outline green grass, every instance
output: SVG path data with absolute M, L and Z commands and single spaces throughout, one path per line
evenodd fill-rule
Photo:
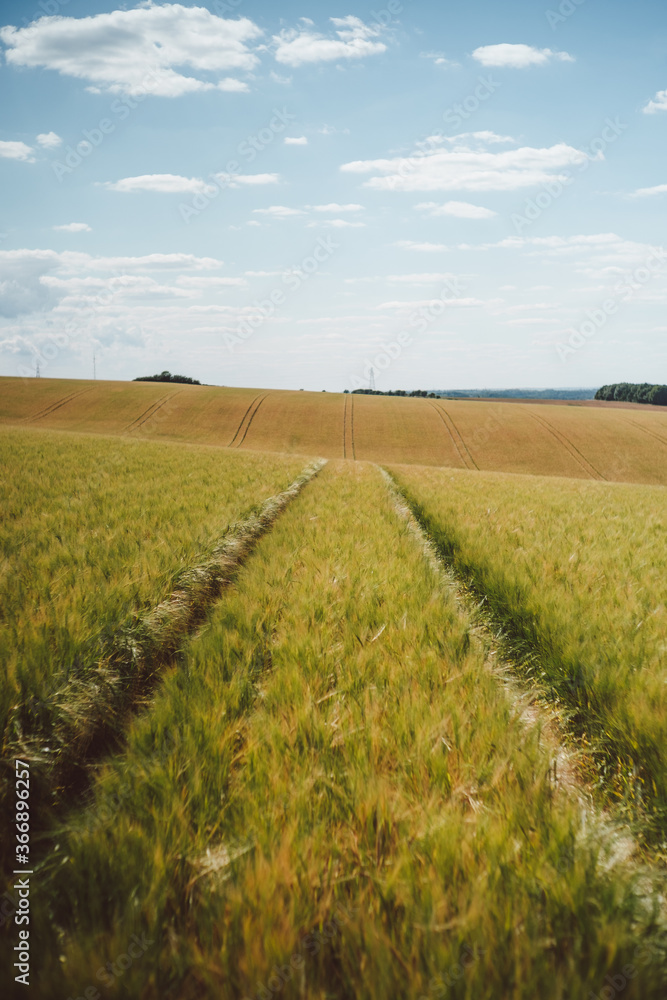
M 329 467 L 293 502 L 261 542 L 198 636 L 191 639 L 144 713 L 128 728 L 126 748 L 101 769 L 88 807 L 71 816 L 36 879 L 41 889 L 32 932 L 39 943 L 32 995 L 79 997 L 90 985 L 106 996 L 153 998 L 452 998 L 469 1000 L 589 998 L 632 963 L 622 1000 L 654 1000 L 665 995 L 664 939 L 656 927 L 650 881 L 623 865 L 613 865 L 592 813 L 582 830 L 582 805 L 551 780 L 551 758 L 537 728 L 527 730 L 472 637 L 446 586 L 396 513 L 379 471 L 366 465 Z M 143 941 L 135 958 L 125 959 L 134 934 Z
M 303 463 L 277 456 L 238 455 L 207 448 L 0 428 L 0 457 L 4 474 L 0 489 L 0 503 L 4 516 L 0 531 L 0 725 L 6 741 L 8 718 L 20 717 L 24 726 L 71 674 L 78 675 L 99 658 L 121 623 L 156 604 L 171 592 L 181 572 L 201 559 L 231 524 L 252 506 L 289 484 Z
M 667 554 L 664 543 L 667 494 L 662 487 L 614 485 L 542 478 L 415 469 L 404 466 L 394 470 L 430 536 L 459 575 L 475 590 L 509 637 L 510 647 L 525 669 L 560 705 L 564 714 L 597 761 L 601 782 L 611 795 L 658 845 L 664 844 L 667 815 Z

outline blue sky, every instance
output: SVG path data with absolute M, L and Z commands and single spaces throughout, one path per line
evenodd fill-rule
M 459 4 L 413 0 L 331 5 L 220 0 L 116 5 L 99 0 L 3 3 L 0 32 L 2 107 L 0 119 L 0 375 L 28 374 L 38 361 L 43 376 L 91 377 L 94 354 L 100 378 L 130 378 L 167 368 L 215 384 L 339 390 L 367 385 L 371 365 L 379 388 L 424 388 L 592 386 L 618 380 L 667 382 L 667 241 L 663 222 L 667 191 L 667 11 L 658 2 L 482 0 Z

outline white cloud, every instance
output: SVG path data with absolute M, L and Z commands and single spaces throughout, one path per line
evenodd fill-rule
M 344 212 L 355 212 L 363 210 L 364 206 L 355 203 L 347 204 L 330 203 L 326 204 L 311 206 L 307 206 L 311 209 L 318 212 L 327 213 L 334 213 L 338 214 Z
M 57 304 L 58 296 L 42 279 L 59 268 L 59 255 L 51 250 L 14 250 L 12 251 L 0 251 L 0 316 L 9 318 L 51 308 Z
M 22 28 L 7 26 L 0 29 L 0 38 L 7 47 L 4 58 L 11 66 L 42 67 L 86 81 L 96 93 L 102 90 L 113 93 L 175 97 L 198 91 L 248 89 L 242 81 L 227 77 L 215 83 L 181 73 L 184 67 L 203 73 L 250 71 L 258 64 L 258 58 L 247 46 L 263 32 L 248 18 L 226 19 L 216 16 L 203 7 L 186 7 L 177 3 L 156 4 L 147 0 L 137 8 L 83 17 L 43 17 Z
M 421 203 L 416 206 L 417 210 L 426 211 L 430 215 L 434 217 L 443 216 L 450 216 L 469 219 L 488 219 L 496 216 L 497 213 L 487 208 L 466 202 L 456 201 L 449 201 L 443 204 L 431 202 Z
M 647 114 L 652 114 L 661 111 L 667 111 L 667 90 L 658 91 L 653 99 L 648 102 L 642 110 Z
M 391 275 L 387 276 L 387 280 L 392 283 L 411 284 L 421 285 L 422 284 L 436 284 L 445 280 L 455 277 L 452 273 L 413 273 L 411 274 Z
M 177 279 L 176 284 L 181 287 L 196 289 L 211 289 L 227 287 L 247 287 L 247 282 L 244 278 L 238 277 L 210 276 L 196 276 L 180 275 Z
M 178 175 L 168 174 L 150 174 L 120 179 L 115 182 L 107 182 L 103 185 L 109 190 L 125 193 L 132 193 L 140 191 L 147 191 L 161 193 L 210 193 L 216 189 L 209 183 L 200 178 L 189 178 Z
M 92 230 L 90 226 L 86 223 L 74 222 L 66 224 L 53 226 L 53 230 L 73 233 L 80 232 L 91 232 Z
M 324 220 L 320 220 L 308 224 L 309 228 L 320 226 L 327 226 L 335 228 L 363 228 L 367 225 L 362 222 L 357 222 L 341 219 L 328 219 Z
M 0 141 L 0 158 L 15 159 L 25 162 L 34 162 L 33 149 L 22 141 Z
M 573 57 L 565 52 L 556 52 L 548 48 L 539 49 L 523 44 L 503 43 L 479 47 L 472 52 L 472 57 L 486 67 L 501 67 L 524 68 L 534 65 L 544 65 L 553 59 L 561 61 L 574 62 Z
M 192 300 L 201 300 L 200 309 L 240 311 L 244 308 L 222 304 L 247 285 L 247 280 L 239 276 L 220 276 L 223 261 L 186 254 L 149 254 L 139 257 L 98 257 L 83 252 L 23 249 L 0 252 L 0 318 L 29 317 L 35 313 L 35 319 L 21 319 L 20 334 L 28 334 L 28 349 L 53 328 L 72 331 L 69 348 L 75 352 L 92 337 L 106 336 L 110 328 L 129 329 L 143 323 L 145 316 L 156 316 L 161 338 L 166 325 L 172 327 L 178 341 L 178 328 L 193 330 L 193 324 L 188 321 L 188 312 L 193 309 Z
M 63 141 L 61 137 L 51 130 L 50 132 L 38 134 L 36 137 L 36 141 L 44 148 L 50 149 L 55 148 L 61 145 Z
M 636 191 L 632 193 L 632 197 L 647 197 L 667 193 L 667 184 L 663 184 L 650 187 L 637 189 Z
M 245 93 L 249 92 L 249 87 L 247 83 L 232 77 L 227 77 L 217 83 L 216 88 L 217 89 L 224 92 L 237 93 Z M 201 89 L 206 89 L 205 87 Z
M 482 138 L 477 134 L 473 134 L 473 140 L 454 137 L 457 142 L 451 149 L 419 149 L 410 156 L 355 161 L 343 164 L 340 169 L 345 173 L 374 174 L 363 186 L 378 190 L 409 191 L 510 191 L 542 185 L 555 180 L 566 182 L 568 175 L 563 172 L 564 168 L 583 163 L 588 159 L 587 154 L 564 143 L 545 148 L 523 147 L 497 152 L 484 148 L 485 143 L 496 142 L 505 137 Z
M 345 128 L 341 129 L 326 124 L 318 129 L 318 133 L 326 135 L 337 134 L 350 134 L 349 128 Z
M 70 252 L 66 252 L 59 255 L 62 265 L 68 269 L 75 270 L 83 266 L 90 270 L 104 271 L 137 270 L 212 270 L 224 266 L 224 262 L 216 258 L 198 257 L 192 254 L 180 253 L 163 254 L 155 253 L 134 257 L 125 256 L 111 257 L 93 257 L 87 254 Z
M 309 63 L 364 57 L 386 51 L 386 44 L 374 40 L 380 33 L 380 28 L 367 25 L 357 17 L 349 15 L 342 18 L 329 18 L 335 28 L 336 38 L 326 37 L 320 33 L 305 29 L 285 29 L 272 38 L 275 45 L 275 57 L 278 62 L 294 67 Z
M 251 186 L 280 183 L 280 175 L 276 173 L 248 174 L 234 174 L 218 173 L 214 175 L 215 179 L 225 186 L 231 188 L 237 188 L 241 186 Z
M 300 209 L 291 208 L 286 206 L 277 205 L 266 208 L 259 208 L 253 209 L 254 213 L 268 216 L 274 218 L 284 218 L 306 214 Z
M 302 146 L 308 145 L 308 139 L 304 136 L 299 137 L 287 137 L 283 140 L 285 145 Z
M 455 61 L 449 59 L 441 52 L 434 52 L 421 52 L 419 57 L 430 60 L 436 65 L 445 68 L 458 68 L 460 64 Z
M 384 302 L 375 307 L 378 310 L 412 310 L 418 307 L 430 305 L 434 300 L 430 299 L 406 300 L 396 300 Z M 448 306 L 479 306 L 488 304 L 483 300 L 471 297 L 453 297 L 446 300 Z M 426 276 L 427 277 L 435 278 L 436 282 L 442 280 L 441 276 L 432 276 Z M 416 284 L 429 283 L 431 282 L 414 282 Z M 450 275 L 444 277 L 453 277 Z
M 395 241 L 394 246 L 412 251 L 423 252 L 441 252 L 446 251 L 449 249 L 446 245 L 427 242 L 417 242 L 408 240 Z

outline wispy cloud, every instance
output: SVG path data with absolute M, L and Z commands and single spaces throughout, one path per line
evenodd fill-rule
M 633 192 L 631 196 L 634 197 L 648 197 L 667 193 L 667 184 L 662 184 L 651 187 L 640 188 Z
M 303 210 L 280 205 L 275 205 L 267 208 L 257 208 L 253 209 L 253 213 L 273 218 L 280 219 L 296 216 L 304 215 L 305 214 Z
M 71 222 L 71 223 L 53 226 L 53 230 L 73 233 L 82 232 L 92 232 L 91 228 L 87 223 L 77 222 Z
M 449 249 L 447 245 L 427 242 L 419 242 L 408 240 L 398 240 L 393 245 L 400 248 L 418 252 L 443 252 Z
M 432 202 L 419 203 L 416 207 L 418 210 L 426 212 L 433 217 L 444 216 L 449 216 L 461 218 L 482 220 L 495 217 L 498 214 L 494 211 L 485 207 L 462 201 L 449 201 L 443 204 Z
M 438 137 L 429 148 L 419 148 L 410 156 L 354 161 L 341 165 L 342 172 L 375 175 L 364 183 L 365 187 L 387 191 L 510 191 L 542 185 L 554 180 L 566 181 L 563 168 L 584 163 L 588 159 L 587 154 L 564 143 L 545 148 L 523 147 L 498 152 L 488 149 L 485 145 L 507 139 L 497 136 L 484 140 L 474 133 L 468 141 L 462 136 L 445 139 Z M 438 148 L 439 144 L 451 145 L 453 148 Z
M 335 17 L 329 18 L 335 29 L 333 38 L 311 30 L 312 22 L 307 19 L 306 27 L 298 29 L 285 29 L 273 37 L 275 48 L 275 57 L 278 62 L 294 67 L 300 66 L 304 64 L 343 59 L 356 59 L 386 51 L 386 44 L 376 40 L 381 28 L 367 25 L 357 17 L 349 15 L 341 18 Z
M 501 43 L 479 47 L 473 51 L 472 57 L 486 67 L 490 68 L 494 67 L 525 68 L 537 65 L 544 65 L 554 60 L 559 61 L 573 62 L 574 58 L 566 52 L 557 52 L 548 48 L 540 49 L 524 44 Z
M 325 226 L 335 228 L 364 228 L 366 224 L 359 221 L 351 221 L 343 219 L 319 219 L 308 224 L 309 228 L 320 226 Z
M 420 53 L 420 57 L 432 61 L 437 66 L 444 68 L 458 68 L 460 64 L 455 61 L 448 58 L 441 52 L 426 51 Z
M 34 149 L 22 141 L 0 141 L 0 158 L 13 159 L 19 160 L 25 162 L 34 162 Z
M 647 114 L 652 114 L 661 111 L 667 111 L 667 90 L 661 90 L 656 93 L 655 97 L 646 104 L 643 109 L 643 112 Z
M 280 183 L 280 174 L 274 173 L 248 174 L 238 174 L 230 175 L 222 173 L 214 174 L 216 179 L 225 184 L 229 187 L 234 188 L 241 186 L 255 186 Z
M 362 211 L 364 206 L 354 203 L 347 204 L 330 203 L 321 205 L 307 206 L 312 210 L 323 213 L 333 213 L 337 214 L 347 212 L 355 212 Z
M 159 193 L 186 193 L 191 194 L 211 192 L 215 190 L 212 185 L 200 178 L 190 178 L 179 175 L 169 174 L 149 174 L 124 178 L 114 182 L 107 182 L 103 184 L 108 190 L 125 193 L 134 193 L 140 191 L 147 191 Z

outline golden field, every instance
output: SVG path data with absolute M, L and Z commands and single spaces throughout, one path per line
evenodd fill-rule
M 667 485 L 667 413 L 608 405 L 591 406 L 427 399 L 145 383 L 21 379 L 0 377 L 0 423 L 74 431 L 168 440 L 235 448 L 378 462 L 389 462 L 649 484 Z
M 30 994 L 42 1000 L 91 996 L 145 1000 L 335 1000 L 405 997 L 411 1000 L 603 1000 L 662 1000 L 667 994 L 667 630 L 666 547 L 667 413 L 633 408 L 443 400 L 134 383 L 1 379 L 0 384 L 0 499 L 0 687 L 5 761 L 21 758 L 31 774 L 31 862 L 39 895 L 31 931 L 39 945 Z M 13 764 L 2 772 L 3 919 L 12 908 Z M 11 933 L 0 940 L 10 964 Z

